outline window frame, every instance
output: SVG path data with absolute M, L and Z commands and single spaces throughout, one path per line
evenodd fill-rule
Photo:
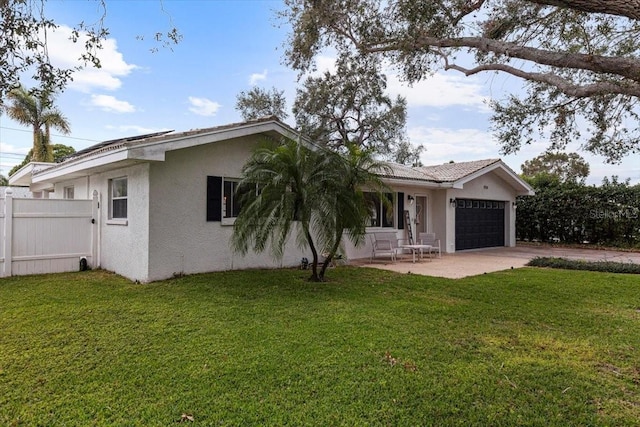
M 375 192 L 365 192 L 365 198 L 369 204 L 373 204 L 373 206 L 369 205 L 373 214 L 375 211 L 375 218 L 372 214 L 369 219 L 369 223 L 368 228 L 395 229 L 398 225 L 397 223 L 396 212 L 398 208 L 398 193 L 390 192 L 386 192 L 382 193 L 383 197 L 386 196 L 391 204 L 391 212 L 387 211 L 390 209 L 383 203 L 383 200 L 379 198 L 379 193 Z
M 67 186 L 63 187 L 63 198 L 66 199 L 74 199 L 74 187 L 72 184 L 71 186 Z
M 122 176 L 114 178 L 108 180 L 109 200 L 109 208 L 108 219 L 110 224 L 123 225 L 127 225 L 128 217 L 128 176 Z M 115 196 L 116 183 L 123 181 L 125 182 L 124 191 L 124 195 Z M 116 209 L 114 204 L 119 203 L 124 200 L 124 216 L 117 216 L 114 212 L 122 210 L 122 206 Z

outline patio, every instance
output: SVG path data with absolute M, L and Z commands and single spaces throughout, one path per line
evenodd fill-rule
M 520 268 L 526 265 L 528 261 L 536 257 L 558 257 L 591 261 L 607 261 L 640 263 L 640 252 L 630 252 L 590 249 L 565 248 L 544 246 L 525 246 L 503 247 L 464 251 L 451 254 L 442 254 L 441 258 L 434 257 L 431 261 L 427 258 L 413 264 L 411 254 L 405 254 L 394 263 L 384 259 L 375 259 L 371 264 L 368 259 L 353 260 L 350 264 L 388 270 L 406 274 L 416 274 L 455 279 L 514 268 Z

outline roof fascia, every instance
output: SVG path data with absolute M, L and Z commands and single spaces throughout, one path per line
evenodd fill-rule
M 399 178 L 395 178 L 381 177 L 382 181 L 388 185 L 398 185 L 405 186 L 409 185 L 422 187 L 427 188 L 439 189 L 444 188 L 451 188 L 453 183 L 443 182 L 433 182 L 421 180 L 416 180 L 409 178 L 403 179 Z
M 51 167 L 56 164 L 45 162 L 29 162 L 9 177 L 9 185 L 22 186 L 27 187 L 31 185 L 32 181 L 32 177 L 33 173 L 39 169 L 45 169 Z
M 127 149 L 124 147 L 117 150 L 100 153 L 98 155 L 75 162 L 71 162 L 68 164 L 60 164 L 60 166 L 50 171 L 44 171 L 33 176 L 31 181 L 34 183 L 52 182 L 64 176 L 80 172 L 85 172 L 94 168 L 125 160 L 127 160 Z

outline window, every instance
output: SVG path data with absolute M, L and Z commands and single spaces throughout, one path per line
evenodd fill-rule
M 223 196 L 223 218 L 233 218 L 237 217 L 240 211 L 240 203 L 239 205 L 240 194 L 236 194 L 239 183 L 235 180 L 229 180 L 225 179 L 223 182 L 224 189 Z
M 72 186 L 67 186 L 69 187 L 64 187 L 63 191 L 63 195 L 64 199 L 74 199 L 74 187 Z
M 365 197 L 369 204 L 371 213 L 370 218 L 370 227 L 381 227 L 390 228 L 394 227 L 394 220 L 393 193 L 383 193 L 383 199 L 381 199 L 377 193 L 365 193 Z
M 110 209 L 110 219 L 127 219 L 127 178 L 125 177 L 109 180 Z
M 226 178 L 214 176 L 207 176 L 207 221 L 213 221 L 217 222 L 236 218 L 240 212 L 241 208 L 241 199 L 243 194 L 255 187 L 251 186 L 246 188 L 239 187 L 239 179 Z

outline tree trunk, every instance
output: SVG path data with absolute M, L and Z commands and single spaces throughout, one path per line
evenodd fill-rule
M 312 276 L 307 280 L 317 282 L 322 281 L 318 274 L 318 254 L 316 249 L 311 235 L 309 231 L 308 227 L 305 227 L 305 235 L 311 251 L 313 256 L 312 267 Z
M 530 0 L 531 2 L 546 5 L 548 5 L 571 9 L 589 13 L 601 13 L 627 17 L 631 19 L 640 20 L 640 0 Z

